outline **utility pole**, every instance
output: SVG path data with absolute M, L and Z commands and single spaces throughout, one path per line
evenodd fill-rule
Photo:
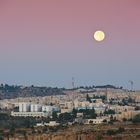
M 75 84 L 75 80 L 73 76 L 72 78 L 72 97 L 73 107 L 74 105 L 74 92 Z
M 72 87 L 74 90 L 75 86 L 75 80 L 73 76 L 72 78 Z

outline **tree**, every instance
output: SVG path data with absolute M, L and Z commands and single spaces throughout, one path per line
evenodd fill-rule
M 109 123 L 112 124 L 113 124 L 114 120 L 112 115 L 111 114 Z
M 91 104 L 91 100 L 88 94 L 87 93 L 86 100 L 89 101 Z
M 113 116 L 111 114 L 110 119 L 110 121 L 113 121 Z
M 140 123 L 140 114 L 138 114 L 133 118 L 132 122 L 133 120 L 133 123 Z
M 79 112 L 82 113 L 83 113 L 84 118 L 87 119 L 96 119 L 97 114 L 95 112 L 94 108 L 90 109 L 86 109 L 88 108 L 84 109 L 80 109 Z
M 30 128 L 36 124 L 36 122 L 34 118 L 30 117 L 26 117 L 24 120 L 24 124 L 26 128 Z
M 8 120 L 10 117 L 7 113 L 0 113 L 0 120 Z
M 125 118 L 123 118 L 123 122 L 126 122 L 128 120 Z
M 115 134 L 114 130 L 110 129 L 108 130 L 107 131 L 107 135 L 114 135 Z
M 104 114 L 115 114 L 115 110 L 109 109 L 107 110 L 105 110 Z
M 71 113 L 66 113 L 68 112 L 64 113 L 61 113 L 59 116 L 59 120 L 60 122 L 64 122 L 73 121 L 74 117 Z
M 125 131 L 126 130 L 122 127 L 119 127 L 118 129 L 118 133 L 121 133 Z
M 52 119 L 56 121 L 58 118 L 57 112 L 53 112 L 52 115 Z
M 108 121 L 105 119 L 102 121 L 105 123 Z
M 91 120 L 88 122 L 91 124 L 93 124 L 93 121 Z
M 72 113 L 76 119 L 77 116 L 77 110 L 74 108 L 73 108 Z

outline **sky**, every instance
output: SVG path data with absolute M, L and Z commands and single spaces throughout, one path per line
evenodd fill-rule
M 129 80 L 133 80 L 135 89 L 140 89 L 140 79 L 139 75 L 140 69 L 140 0 L 11 0 L 0 0 L 0 83 L 4 83 L 22 85 L 31 85 L 67 87 L 72 87 L 72 77 L 75 77 L 75 86 L 94 85 L 100 85 L 111 84 L 117 86 L 122 86 L 125 88 L 130 88 Z M 94 40 L 93 35 L 96 30 L 103 30 L 106 36 L 104 41 L 98 42 Z

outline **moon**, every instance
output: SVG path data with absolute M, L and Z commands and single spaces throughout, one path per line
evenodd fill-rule
M 95 32 L 94 35 L 94 39 L 99 42 L 104 40 L 105 38 L 105 33 L 103 31 L 99 30 Z

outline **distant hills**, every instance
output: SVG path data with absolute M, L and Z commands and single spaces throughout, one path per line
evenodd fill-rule
M 8 98 L 6 99 L 21 97 L 29 97 L 42 96 L 57 95 L 64 95 L 64 93 L 62 89 L 60 88 L 54 87 L 56 88 L 48 87 L 39 87 L 31 86 L 27 87 L 19 86 L 13 86 L 12 84 L 12 86 L 5 84 L 6 85 L 1 84 L 0 87 L 0 99 L 3 99 Z
M 71 89 L 60 88 L 54 87 L 44 87 L 32 86 L 34 85 L 26 87 L 22 86 L 12 85 L 5 84 L 1 84 L 0 87 L 0 99 L 3 99 L 8 98 L 6 99 L 21 97 L 31 97 L 42 96 L 59 95 L 64 95 L 66 90 L 73 90 Z M 74 90 L 79 89 L 84 89 L 88 91 L 88 90 L 97 91 L 95 90 L 99 88 L 102 89 L 106 88 L 117 89 L 122 89 L 122 87 L 116 87 L 112 85 L 104 85 L 100 86 L 82 86 L 74 88 Z

